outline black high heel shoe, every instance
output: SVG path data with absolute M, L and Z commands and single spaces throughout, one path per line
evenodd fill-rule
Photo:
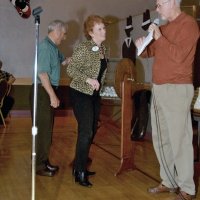
M 94 171 L 90 171 L 86 170 L 85 174 L 86 172 L 86 176 L 91 176 L 96 174 L 96 172 Z M 72 174 L 74 177 L 77 171 L 74 169 L 72 170 Z
M 74 175 L 75 177 L 75 182 L 77 182 L 81 185 L 87 187 L 92 187 L 92 184 L 89 182 L 88 177 L 86 174 L 86 172 L 76 172 L 76 170 Z

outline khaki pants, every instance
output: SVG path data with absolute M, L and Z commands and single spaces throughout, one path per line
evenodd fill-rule
M 153 84 L 152 93 L 151 111 L 152 129 L 152 135 L 154 148 L 160 165 L 160 175 L 162 180 L 162 184 L 168 187 L 180 187 L 181 191 L 183 191 L 194 196 L 195 192 L 195 187 L 193 179 L 193 175 L 194 171 L 193 166 L 194 159 L 193 152 L 193 143 L 192 145 L 193 133 L 191 119 L 190 107 L 191 103 L 194 93 L 194 89 L 192 84 L 169 84 L 157 85 Z

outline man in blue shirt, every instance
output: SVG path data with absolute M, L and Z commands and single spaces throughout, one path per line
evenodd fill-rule
M 58 87 L 60 78 L 60 64 L 66 65 L 67 61 L 57 47 L 65 39 L 66 35 L 67 28 L 65 23 L 59 20 L 55 20 L 49 24 L 48 29 L 48 35 L 45 39 L 40 42 L 38 52 L 38 91 L 37 110 L 36 123 L 38 130 L 36 141 L 36 173 L 37 175 L 53 177 L 60 167 L 51 165 L 49 161 L 49 156 L 50 148 L 52 141 L 52 136 L 54 120 L 54 109 L 59 106 L 60 102 L 56 94 L 56 91 Z M 32 102 L 33 100 L 33 85 L 32 87 Z

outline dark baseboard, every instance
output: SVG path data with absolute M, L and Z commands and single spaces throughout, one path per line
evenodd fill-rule
M 10 116 L 13 117 L 31 117 L 31 113 L 30 110 L 13 110 L 11 111 L 10 112 Z M 60 117 L 63 116 L 73 116 L 73 112 L 72 109 L 68 109 L 64 110 L 55 110 L 55 116 L 59 117 L 60 115 Z

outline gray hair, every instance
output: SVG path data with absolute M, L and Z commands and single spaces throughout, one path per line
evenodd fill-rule
M 66 31 L 67 27 L 66 23 L 62 22 L 64 21 L 59 20 L 55 20 L 51 22 L 50 23 L 48 27 L 48 33 L 49 33 L 57 29 L 58 30 L 60 30 L 65 29 Z

